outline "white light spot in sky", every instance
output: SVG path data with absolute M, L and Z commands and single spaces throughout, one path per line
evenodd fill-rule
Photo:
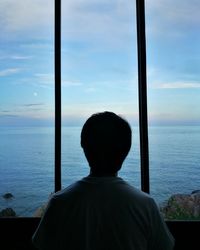
M 37 94 L 39 93 L 35 92 L 32 94 L 36 97 L 39 95 Z

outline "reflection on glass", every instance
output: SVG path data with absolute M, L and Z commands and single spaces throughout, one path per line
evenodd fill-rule
M 29 0 L 25 2 L 20 0 L 16 1 L 2 1 L 1 6 L 0 30 L 2 35 L 0 45 L 0 143 L 0 216 L 33 216 L 38 213 L 38 209 L 47 200 L 49 195 L 53 190 L 54 185 L 53 181 L 54 157 L 54 117 L 53 56 L 53 21 L 54 1 L 47 0 L 43 1 L 39 1 Z
M 200 170 L 199 166 L 200 162 L 200 156 L 199 152 L 200 144 L 200 112 L 199 108 L 200 104 L 199 93 L 200 95 L 199 68 L 200 64 L 199 55 L 200 51 L 199 42 L 200 36 L 197 31 L 199 28 L 199 12 L 200 4 L 195 1 L 183 1 L 175 0 L 163 1 L 147 1 L 146 7 L 147 21 L 146 19 L 147 29 L 148 74 L 149 98 L 149 114 L 150 126 L 149 130 L 150 150 L 151 192 L 161 206 L 164 214 L 167 219 L 200 219 L 200 211 L 199 207 L 200 197 Z
M 71 1 L 63 1 L 62 8 L 62 119 L 62 169 L 63 187 L 89 174 L 89 168 L 82 151 L 80 147 L 80 136 L 81 128 L 84 122 L 91 114 L 107 110 L 120 114 L 128 120 L 133 127 L 133 147 L 119 174 L 134 185 L 140 187 L 139 158 L 138 119 L 137 63 L 135 21 L 135 5 L 130 1 L 82 1 L 75 0 Z

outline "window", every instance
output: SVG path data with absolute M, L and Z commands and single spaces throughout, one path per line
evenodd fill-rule
M 81 148 L 80 147 L 80 136 L 81 128 L 86 119 L 94 113 L 109 110 L 121 115 L 130 121 L 133 128 L 133 147 L 120 173 L 124 178 L 140 188 L 139 140 L 138 117 L 137 57 L 135 5 L 131 2 L 127 0 L 123 1 L 75 1 L 63 1 L 62 8 L 62 182 L 64 187 L 75 181 L 89 174 L 89 168 Z
M 168 1 L 163 9 L 164 1 L 147 1 L 147 24 L 148 94 L 150 154 L 150 179 L 148 171 L 148 134 L 146 92 L 146 69 L 144 7 L 144 1 L 136 1 L 136 6 L 130 1 L 96 1 L 86 0 L 62 1 L 62 29 L 60 29 L 60 1 L 44 1 L 29 1 L 25 4 L 21 1 L 10 0 L 1 4 L 2 26 L 5 36 L 1 41 L 0 60 L 4 62 L 0 67 L 1 93 L 0 122 L 1 129 L 0 176 L 2 197 L 0 203 L 2 208 L 13 207 L 18 216 L 33 216 L 37 210 L 41 215 L 43 205 L 52 191 L 61 187 L 61 178 L 63 187 L 88 174 L 88 167 L 79 143 L 81 128 L 85 119 L 93 113 L 104 110 L 111 110 L 127 118 L 133 127 L 133 147 L 120 173 L 124 179 L 148 192 L 150 180 L 150 191 L 160 205 L 174 193 L 191 192 L 197 189 L 200 183 L 198 177 L 199 147 L 198 132 L 199 113 L 198 108 L 199 101 L 198 94 L 199 87 L 197 66 L 199 61 L 198 54 L 198 36 L 197 32 L 198 14 L 185 0 L 180 8 L 178 1 Z M 53 13 L 56 5 L 55 42 L 55 51 L 53 44 Z M 54 54 L 55 52 L 55 77 L 56 109 L 54 110 Z M 138 62 L 139 79 L 137 79 L 137 38 L 138 40 Z M 137 10 L 137 36 L 136 31 L 135 14 Z M 61 114 L 62 116 L 62 146 L 61 141 Z M 139 101 L 138 96 L 137 81 L 139 81 Z M 60 56 L 62 56 L 62 68 L 60 68 Z M 62 115 L 60 108 L 62 91 Z M 183 218 L 176 215 L 167 218 Z M 54 156 L 55 158 L 55 182 L 54 178 Z M 193 19 L 187 18 L 192 12 Z M 62 37 L 62 47 L 60 47 L 60 37 Z M 62 175 L 60 171 L 60 162 L 62 166 Z M 62 152 L 62 163 L 60 156 Z M 191 39 L 188 38 L 188 31 Z
M 198 1 L 178 1 L 170 0 L 168 1 L 147 1 L 146 7 L 147 47 L 148 69 L 148 93 L 149 123 L 150 161 L 151 193 L 157 201 L 162 206 L 166 207 L 166 202 L 168 202 L 168 209 L 164 210 L 168 219 L 200 219 L 200 212 L 198 209 L 198 195 L 190 195 L 194 191 L 199 190 L 200 185 L 200 181 L 199 177 L 200 173 L 199 165 L 200 159 L 199 152 L 200 144 L 199 131 L 200 114 L 199 110 L 200 100 L 199 96 L 200 92 L 199 71 L 199 67 L 200 63 L 199 56 L 200 51 L 199 42 L 200 37 L 197 31 L 199 26 L 199 11 L 200 5 Z
M 95 1 L 97 2 L 63 1 L 62 10 L 62 106 L 62 171 L 63 187 L 88 174 L 89 169 L 80 147 L 79 139 L 81 126 L 87 117 L 93 113 L 104 110 L 112 110 L 130 120 L 134 131 L 133 137 L 134 145 L 122 171 L 122 176 L 139 187 L 140 183 L 139 148 L 137 94 L 137 61 L 135 19 L 135 6 L 128 1 L 109 2 Z M 24 120 L 20 119 L 18 126 L 21 134 L 16 138 L 12 133 L 6 143 L 8 125 L 5 114 L 5 108 L 1 110 L 1 125 L 5 127 L 0 136 L 4 139 L 1 154 L 6 159 L 13 158 L 13 164 L 8 164 L 7 170 L 1 168 L 4 186 L 0 192 L 8 197 L 11 193 L 14 197 L 1 200 L 3 209 L 7 207 L 12 207 L 18 216 L 30 216 L 41 214 L 48 197 L 54 190 L 54 156 L 55 158 L 55 187 L 57 191 L 60 186 L 60 156 L 59 148 L 60 140 L 59 136 L 60 132 L 59 76 L 60 44 L 59 4 L 56 2 L 55 52 L 53 44 L 53 13 L 54 9 L 53 1 L 49 2 L 45 1 L 42 5 L 37 1 L 28 1 L 27 5 L 19 1 L 13 0 L 3 4 L 3 9 L 8 11 L 6 15 L 12 17 L 12 10 L 18 10 L 14 22 L 17 27 L 16 31 L 6 29 L 10 44 L 6 44 L 9 54 L 18 41 L 16 68 L 22 60 L 25 66 L 25 72 L 22 71 L 18 79 L 16 74 L 13 74 L 13 81 L 19 80 L 14 93 L 14 83 L 6 82 L 10 87 L 10 92 L 5 92 L 4 96 L 9 108 L 9 117 L 13 117 L 10 125 L 13 130 L 15 115 L 24 115 Z M 11 106 L 8 96 L 17 92 L 19 96 L 16 100 L 15 107 Z M 23 104 L 24 110 L 19 113 L 15 114 L 14 110 L 18 106 L 18 102 Z M 20 175 L 16 172 L 10 177 L 13 166 L 17 166 L 20 170 Z M 54 117 L 56 121 L 56 145 L 54 151 Z M 10 144 L 12 139 L 16 144 L 11 152 Z M 54 90 L 56 94 L 56 110 L 54 110 Z M 23 43 L 27 50 L 18 51 Z M 10 179 L 9 183 L 5 180 L 6 172 Z M 54 70 L 54 51 L 56 61 Z M 54 89 L 54 71 L 56 84 Z M 3 91 L 8 91 L 8 87 L 4 87 Z M 19 186 L 15 185 L 19 177 Z M 11 182 L 17 190 L 12 189 Z M 22 22 L 17 22 L 20 16 Z M 27 92 L 33 95 L 28 97 Z M 29 123 L 24 123 L 27 118 Z
M 15 212 L 19 216 L 33 216 L 39 207 L 47 200 L 49 195 L 54 189 L 54 86 L 54 63 L 53 58 L 54 54 L 53 37 L 53 22 L 54 2 L 50 0 L 42 1 L 19 1 L 12 0 L 8 1 L 1 1 L 0 6 L 0 27 L 1 31 L 0 48 L 0 139 L 0 209 L 6 216 Z M 4 210 L 11 207 L 14 210 Z

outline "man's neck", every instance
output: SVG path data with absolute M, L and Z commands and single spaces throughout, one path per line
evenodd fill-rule
M 89 177 L 117 177 L 118 175 L 118 173 L 102 173 L 90 171 Z

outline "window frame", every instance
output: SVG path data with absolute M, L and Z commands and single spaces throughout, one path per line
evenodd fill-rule
M 145 22 L 145 4 L 144 0 L 136 0 L 136 14 L 137 36 L 138 62 L 138 85 L 139 107 L 139 120 L 140 142 L 140 155 L 141 177 L 141 187 L 142 191 L 149 193 L 150 192 L 149 177 L 149 155 L 148 132 L 148 125 L 147 102 L 147 88 L 146 65 L 146 45 Z M 61 177 L 61 112 L 61 0 L 55 1 L 55 54 L 55 192 L 60 190 L 62 188 Z
M 141 189 L 149 194 L 149 158 L 148 135 L 147 92 L 146 69 L 146 50 L 145 27 L 145 0 L 136 0 L 137 35 L 138 51 L 138 84 L 139 88 L 138 92 L 139 98 L 139 118 L 140 140 L 141 171 Z M 61 0 L 55 0 L 55 60 L 55 135 L 55 191 L 61 190 Z M 12 249 L 35 249 L 31 242 L 31 238 L 37 227 L 40 221 L 40 218 L 28 217 L 21 217 L 17 218 L 0 218 L 0 231 L 2 240 L 1 244 L 12 247 Z M 175 249 L 196 249 L 196 246 L 199 245 L 198 236 L 198 230 L 200 227 L 200 221 L 186 221 L 166 220 L 166 223 L 176 240 L 175 243 Z M 11 237 L 13 241 L 10 241 Z
M 148 130 L 148 123 L 147 100 L 147 94 L 146 59 L 146 44 L 145 21 L 145 0 L 136 0 L 136 14 L 137 36 L 137 41 L 138 63 L 138 87 L 139 109 L 139 120 L 140 142 L 140 155 L 141 177 L 141 189 L 145 192 L 150 193 L 149 166 L 149 153 Z
M 55 88 L 55 152 L 54 173 L 54 178 L 55 192 L 59 191 L 62 187 L 61 178 L 61 131 L 62 126 L 61 121 L 61 0 L 55 0 L 54 6 L 55 10 L 54 20 L 55 24 L 54 29 L 54 62 L 55 78 L 54 76 L 55 82 L 54 81 Z
M 145 27 L 145 0 L 136 0 L 137 35 L 138 49 L 138 63 L 139 107 L 140 145 L 142 190 L 149 193 L 149 161 L 148 138 L 147 99 L 146 63 L 146 50 Z M 61 190 L 61 0 L 54 0 L 55 16 L 55 59 L 54 57 L 55 63 L 55 191 Z M 19 235 L 21 231 L 17 231 L 18 227 L 23 228 L 28 227 L 29 230 L 33 230 L 38 224 L 41 218 L 27 217 L 20 217 L 18 218 L 0 218 L 0 232 L 2 232 L 4 236 L 7 235 L 6 229 L 10 230 L 10 226 L 12 223 L 13 227 L 11 235 Z M 184 229 L 184 232 L 191 233 L 191 238 L 198 231 L 194 229 L 200 227 L 200 221 L 184 221 L 166 220 L 167 224 L 176 236 L 182 233 L 178 230 Z M 27 235 L 23 238 L 27 238 Z

